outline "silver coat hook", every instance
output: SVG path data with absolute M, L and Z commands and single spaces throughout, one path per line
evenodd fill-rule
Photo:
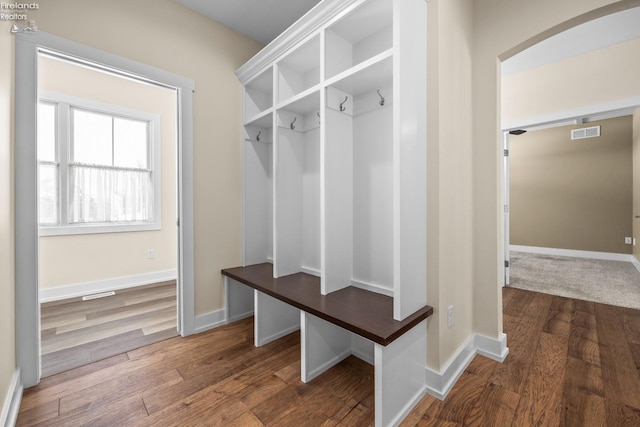
M 381 106 L 384 106 L 385 100 L 385 98 L 381 95 L 380 90 L 377 90 L 377 93 L 381 99 L 379 102 L 380 107 Z
M 345 109 L 344 105 L 347 101 L 348 100 L 348 96 L 346 96 L 344 100 L 339 104 L 339 109 L 341 112 L 345 111 Z
M 297 119 L 297 118 L 298 117 L 294 117 L 293 121 L 290 123 L 290 127 L 293 131 L 295 128 L 294 122 L 295 123 Z
M 256 141 L 259 142 L 260 142 L 260 139 L 261 131 L 259 131 L 256 137 Z

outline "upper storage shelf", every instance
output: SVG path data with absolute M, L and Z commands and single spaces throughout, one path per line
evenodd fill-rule
M 281 60 L 278 64 L 278 103 L 283 103 L 308 89 L 312 88 L 320 83 L 320 40 L 319 35 L 317 35 L 297 48 Z
M 327 28 L 325 34 L 326 50 L 325 54 L 326 62 L 325 69 L 326 77 L 330 78 L 348 69 L 393 47 L 393 34 L 392 27 L 393 17 L 392 8 L 393 2 L 382 0 L 370 0 L 333 25 Z
M 271 108 L 273 105 L 273 68 L 269 67 L 255 78 L 245 85 L 244 119 L 245 123 L 249 122 L 257 116 Z

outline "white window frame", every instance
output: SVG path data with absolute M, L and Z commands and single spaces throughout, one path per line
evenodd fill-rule
M 49 91 L 40 91 L 39 96 L 39 102 L 56 104 L 56 149 L 59 172 L 58 177 L 58 212 L 59 224 L 52 225 L 44 224 L 39 225 L 39 233 L 40 237 L 49 236 L 107 233 L 149 231 L 160 230 L 162 226 L 161 215 L 162 211 L 161 192 L 162 173 L 161 164 L 161 118 L 159 114 L 147 112 Z M 75 223 L 69 223 L 69 197 L 70 187 L 68 176 L 70 157 L 69 152 L 72 143 L 71 128 L 71 112 L 73 108 L 124 118 L 148 122 L 149 154 L 149 168 L 151 172 L 153 188 L 153 220 L 142 222 Z

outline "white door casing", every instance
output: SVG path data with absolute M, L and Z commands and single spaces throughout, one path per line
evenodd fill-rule
M 143 81 L 176 90 L 178 107 L 178 192 L 178 332 L 183 336 L 193 334 L 195 327 L 193 222 L 193 146 L 192 101 L 194 84 L 192 80 L 155 68 L 42 32 L 16 34 L 15 67 L 15 172 L 16 294 L 16 360 L 24 387 L 36 385 L 40 379 L 40 320 L 38 274 L 38 204 L 36 148 L 36 110 L 38 97 L 37 78 L 37 58 L 39 50 L 54 52 Z

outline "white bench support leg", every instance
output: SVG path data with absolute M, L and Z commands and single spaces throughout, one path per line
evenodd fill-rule
M 252 315 L 254 311 L 254 290 L 250 287 L 236 281 L 225 276 L 225 308 L 226 322 L 230 323 Z
M 374 356 L 375 362 L 375 427 L 397 426 L 415 405 L 426 394 L 426 369 L 427 329 L 425 320 L 387 346 L 375 344 Z
M 299 329 L 300 329 L 300 310 L 288 304 L 276 299 L 254 289 L 255 295 L 254 304 L 254 343 L 257 348 L 275 340 Z
M 351 354 L 351 333 L 335 325 L 303 311 L 300 312 L 301 334 L 301 381 L 306 383 L 310 381 L 347 357 Z

